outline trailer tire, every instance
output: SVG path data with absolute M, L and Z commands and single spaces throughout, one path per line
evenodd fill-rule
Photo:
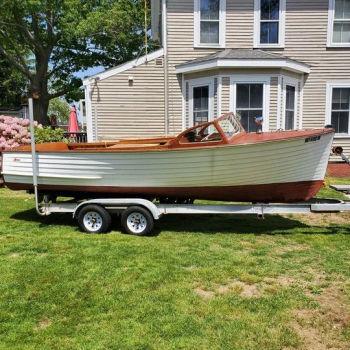
M 111 226 L 112 221 L 110 213 L 106 209 L 101 206 L 91 204 L 93 205 L 88 205 L 83 207 L 79 212 L 77 216 L 78 223 L 83 232 L 94 234 L 107 233 Z
M 144 236 L 149 235 L 152 231 L 154 227 L 154 219 L 151 213 L 146 209 L 142 207 L 136 206 L 127 208 L 122 214 L 121 217 L 121 224 L 124 232 L 131 235 L 140 236 Z

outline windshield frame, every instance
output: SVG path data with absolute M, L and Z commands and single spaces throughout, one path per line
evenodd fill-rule
M 245 133 L 245 131 L 241 124 L 237 118 L 234 113 L 230 112 L 230 113 L 225 114 L 218 118 L 208 122 L 197 125 L 187 129 L 183 132 L 178 135 L 174 141 L 177 145 L 188 146 L 192 146 L 202 144 L 200 145 L 219 144 L 228 144 L 234 136 L 240 133 Z M 199 128 L 203 130 L 211 126 L 212 125 L 215 127 L 221 136 L 222 140 L 218 141 L 202 142 L 194 142 L 184 143 L 180 141 L 189 133 Z M 229 120 L 235 130 L 232 135 L 228 135 L 222 128 L 219 123 L 224 120 Z

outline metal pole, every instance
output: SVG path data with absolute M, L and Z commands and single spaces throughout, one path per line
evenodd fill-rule
M 148 36 L 147 32 L 148 26 L 148 18 L 147 13 L 148 11 L 147 0 L 144 0 L 144 13 L 145 29 L 145 38 L 144 36 L 145 44 L 145 48 L 146 62 L 148 62 Z
M 164 98 L 165 128 L 165 134 L 168 135 L 169 133 L 169 70 L 168 63 L 169 65 L 168 56 L 168 44 L 167 21 L 167 4 L 166 0 L 162 0 L 162 41 L 164 53 Z
M 34 123 L 33 101 L 33 100 L 34 99 L 30 98 L 28 99 L 29 111 L 30 129 L 31 139 L 31 143 L 32 165 L 33 181 L 35 200 L 36 210 L 39 215 L 43 215 L 42 214 L 39 208 L 38 189 L 38 177 L 37 170 L 38 172 L 37 162 L 36 149 L 35 144 Z

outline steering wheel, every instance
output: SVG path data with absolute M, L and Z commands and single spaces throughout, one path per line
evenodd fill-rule
M 198 133 L 198 135 L 201 139 L 201 141 L 205 140 L 209 135 L 210 137 L 210 134 L 206 134 L 204 133 L 208 128 L 208 126 L 206 126 L 202 128 Z

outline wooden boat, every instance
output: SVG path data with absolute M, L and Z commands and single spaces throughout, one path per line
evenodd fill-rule
M 167 198 L 173 201 L 201 199 L 225 201 L 260 202 L 295 202 L 309 200 L 319 191 L 323 184 L 334 135 L 334 129 L 326 129 L 253 133 L 246 133 L 237 118 L 232 114 L 227 114 L 211 122 L 190 128 L 176 137 L 127 140 L 85 144 L 75 144 L 57 143 L 37 145 L 38 173 L 38 187 L 40 192 L 58 195 L 86 198 L 111 197 Z M 23 146 L 3 153 L 3 176 L 7 187 L 13 190 L 33 190 L 31 150 L 29 146 Z

